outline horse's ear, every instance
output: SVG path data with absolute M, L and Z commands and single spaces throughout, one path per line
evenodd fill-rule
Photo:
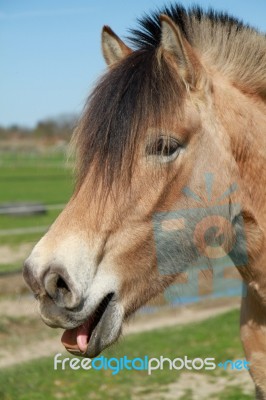
M 160 16 L 161 26 L 161 49 L 165 52 L 169 53 L 173 56 L 177 63 L 178 67 L 180 73 L 187 82 L 193 85 L 195 84 L 200 72 L 201 68 L 201 64 L 195 52 L 189 43 L 181 32 L 179 28 L 173 21 L 173 20 L 164 14 Z
M 112 30 L 109 26 L 104 26 L 102 30 L 102 49 L 103 55 L 108 66 L 112 66 L 115 63 L 121 60 L 132 52 L 132 50 L 127 46 L 125 44 Z

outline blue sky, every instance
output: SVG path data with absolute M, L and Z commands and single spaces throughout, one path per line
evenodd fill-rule
M 0 0 L 0 45 L 1 51 L 0 74 L 0 125 L 20 124 L 26 126 L 33 126 L 37 121 L 48 117 L 52 117 L 65 113 L 79 113 L 90 90 L 97 77 L 104 71 L 105 67 L 100 48 L 100 35 L 101 29 L 104 24 L 110 25 L 115 32 L 122 37 L 127 35 L 127 29 L 136 25 L 136 18 L 153 9 L 169 3 L 165 0 L 95 0 Z M 218 10 L 225 10 L 265 32 L 266 0 L 222 0 L 218 1 L 204 0 L 193 1 L 181 0 L 182 4 L 186 6 L 196 3 L 205 7 L 211 6 Z

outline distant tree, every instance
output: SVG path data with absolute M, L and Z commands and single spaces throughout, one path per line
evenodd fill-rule
M 13 124 L 7 127 L 0 126 L 0 140 L 11 140 L 15 138 L 18 139 L 29 138 L 30 136 L 34 137 L 38 139 L 53 139 L 53 141 L 58 139 L 62 139 L 68 141 L 71 136 L 77 121 L 77 116 L 74 114 L 62 114 L 57 117 L 53 118 L 48 118 L 44 120 L 38 122 L 34 128 L 26 128 L 21 126 L 17 124 Z
M 48 119 L 38 122 L 33 132 L 35 136 L 39 137 L 56 138 L 60 138 L 69 139 L 73 131 L 74 127 L 76 123 L 77 117 L 73 115 L 69 115 L 65 114 L 53 119 Z

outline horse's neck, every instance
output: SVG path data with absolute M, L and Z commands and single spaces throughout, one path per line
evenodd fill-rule
M 252 202 L 259 217 L 263 220 L 263 224 L 266 228 L 266 204 L 265 200 L 266 194 L 266 134 L 265 130 L 266 126 L 266 105 L 261 99 L 254 96 L 246 95 L 242 93 L 233 87 L 226 86 L 217 92 L 218 96 L 219 106 L 217 107 L 222 123 L 230 137 L 234 157 L 238 165 L 241 177 L 249 191 Z

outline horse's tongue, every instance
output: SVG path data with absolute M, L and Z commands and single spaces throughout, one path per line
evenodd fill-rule
M 83 353 L 85 353 L 87 349 L 90 334 L 89 330 L 90 320 L 89 320 L 84 323 L 84 324 L 77 328 L 66 330 L 64 332 L 61 338 L 61 341 L 67 350 L 79 350 Z
M 84 323 L 84 324 L 77 328 L 77 344 L 81 352 L 84 353 L 86 352 L 88 346 L 89 336 L 89 326 L 88 322 Z

